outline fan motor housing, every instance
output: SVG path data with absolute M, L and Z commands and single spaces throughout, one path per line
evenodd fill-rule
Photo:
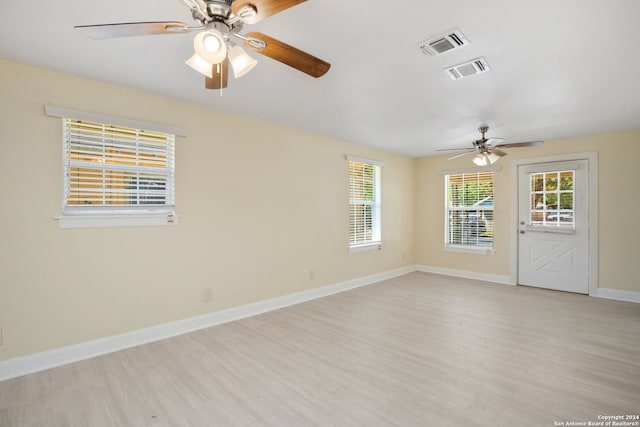
M 217 0 L 213 1 L 207 1 L 207 12 L 210 17 L 214 18 L 219 17 L 223 19 L 227 19 L 231 14 L 231 6 L 232 0 L 220 1 Z

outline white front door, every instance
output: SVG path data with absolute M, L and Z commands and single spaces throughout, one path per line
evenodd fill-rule
M 519 225 L 518 244 L 518 284 L 585 294 L 589 294 L 589 199 L 589 160 L 578 160 L 574 161 L 518 165 L 518 191 L 519 197 L 518 220 Z

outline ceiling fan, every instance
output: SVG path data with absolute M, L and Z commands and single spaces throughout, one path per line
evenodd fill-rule
M 477 130 L 482 134 L 482 138 L 472 142 L 474 148 L 470 149 L 467 147 L 463 148 L 441 149 L 435 151 L 459 151 L 466 150 L 465 152 L 456 155 L 447 159 L 450 160 L 464 156 L 473 153 L 477 153 L 473 160 L 474 163 L 479 166 L 485 166 L 496 162 L 507 153 L 498 148 L 510 148 L 534 146 L 539 146 L 543 144 L 543 141 L 534 141 L 511 143 L 501 143 L 505 138 L 487 138 L 486 134 L 490 128 L 486 125 L 481 125 Z
M 190 8 L 192 16 L 198 25 L 192 26 L 177 21 L 137 22 L 74 26 L 74 28 L 91 38 L 98 39 L 146 35 L 186 33 L 201 30 L 194 39 L 195 54 L 185 62 L 205 76 L 205 87 L 209 89 L 221 89 L 227 87 L 229 62 L 233 68 L 235 78 L 239 78 L 254 67 L 257 61 L 249 56 L 233 39 L 238 39 L 249 49 L 283 63 L 315 78 L 323 76 L 330 69 L 330 64 L 314 56 L 259 32 L 241 33 L 244 24 L 253 24 L 299 4 L 307 0 L 181 0 Z

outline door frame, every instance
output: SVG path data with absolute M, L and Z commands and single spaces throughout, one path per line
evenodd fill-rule
M 589 199 L 588 214 L 589 237 L 588 242 L 588 270 L 589 296 L 596 296 L 598 288 L 598 164 L 598 152 L 593 151 L 589 152 L 580 152 L 514 160 L 511 164 L 511 196 L 510 245 L 512 249 L 510 259 L 510 283 L 518 285 L 518 243 L 519 235 L 518 230 L 519 180 L 518 168 L 522 165 L 583 160 L 588 160 L 588 195 Z

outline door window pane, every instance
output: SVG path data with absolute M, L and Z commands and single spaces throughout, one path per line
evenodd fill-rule
M 531 192 L 530 196 L 529 225 L 557 227 L 574 227 L 574 189 L 575 171 L 556 171 L 540 173 L 535 173 L 530 175 L 530 186 Z

